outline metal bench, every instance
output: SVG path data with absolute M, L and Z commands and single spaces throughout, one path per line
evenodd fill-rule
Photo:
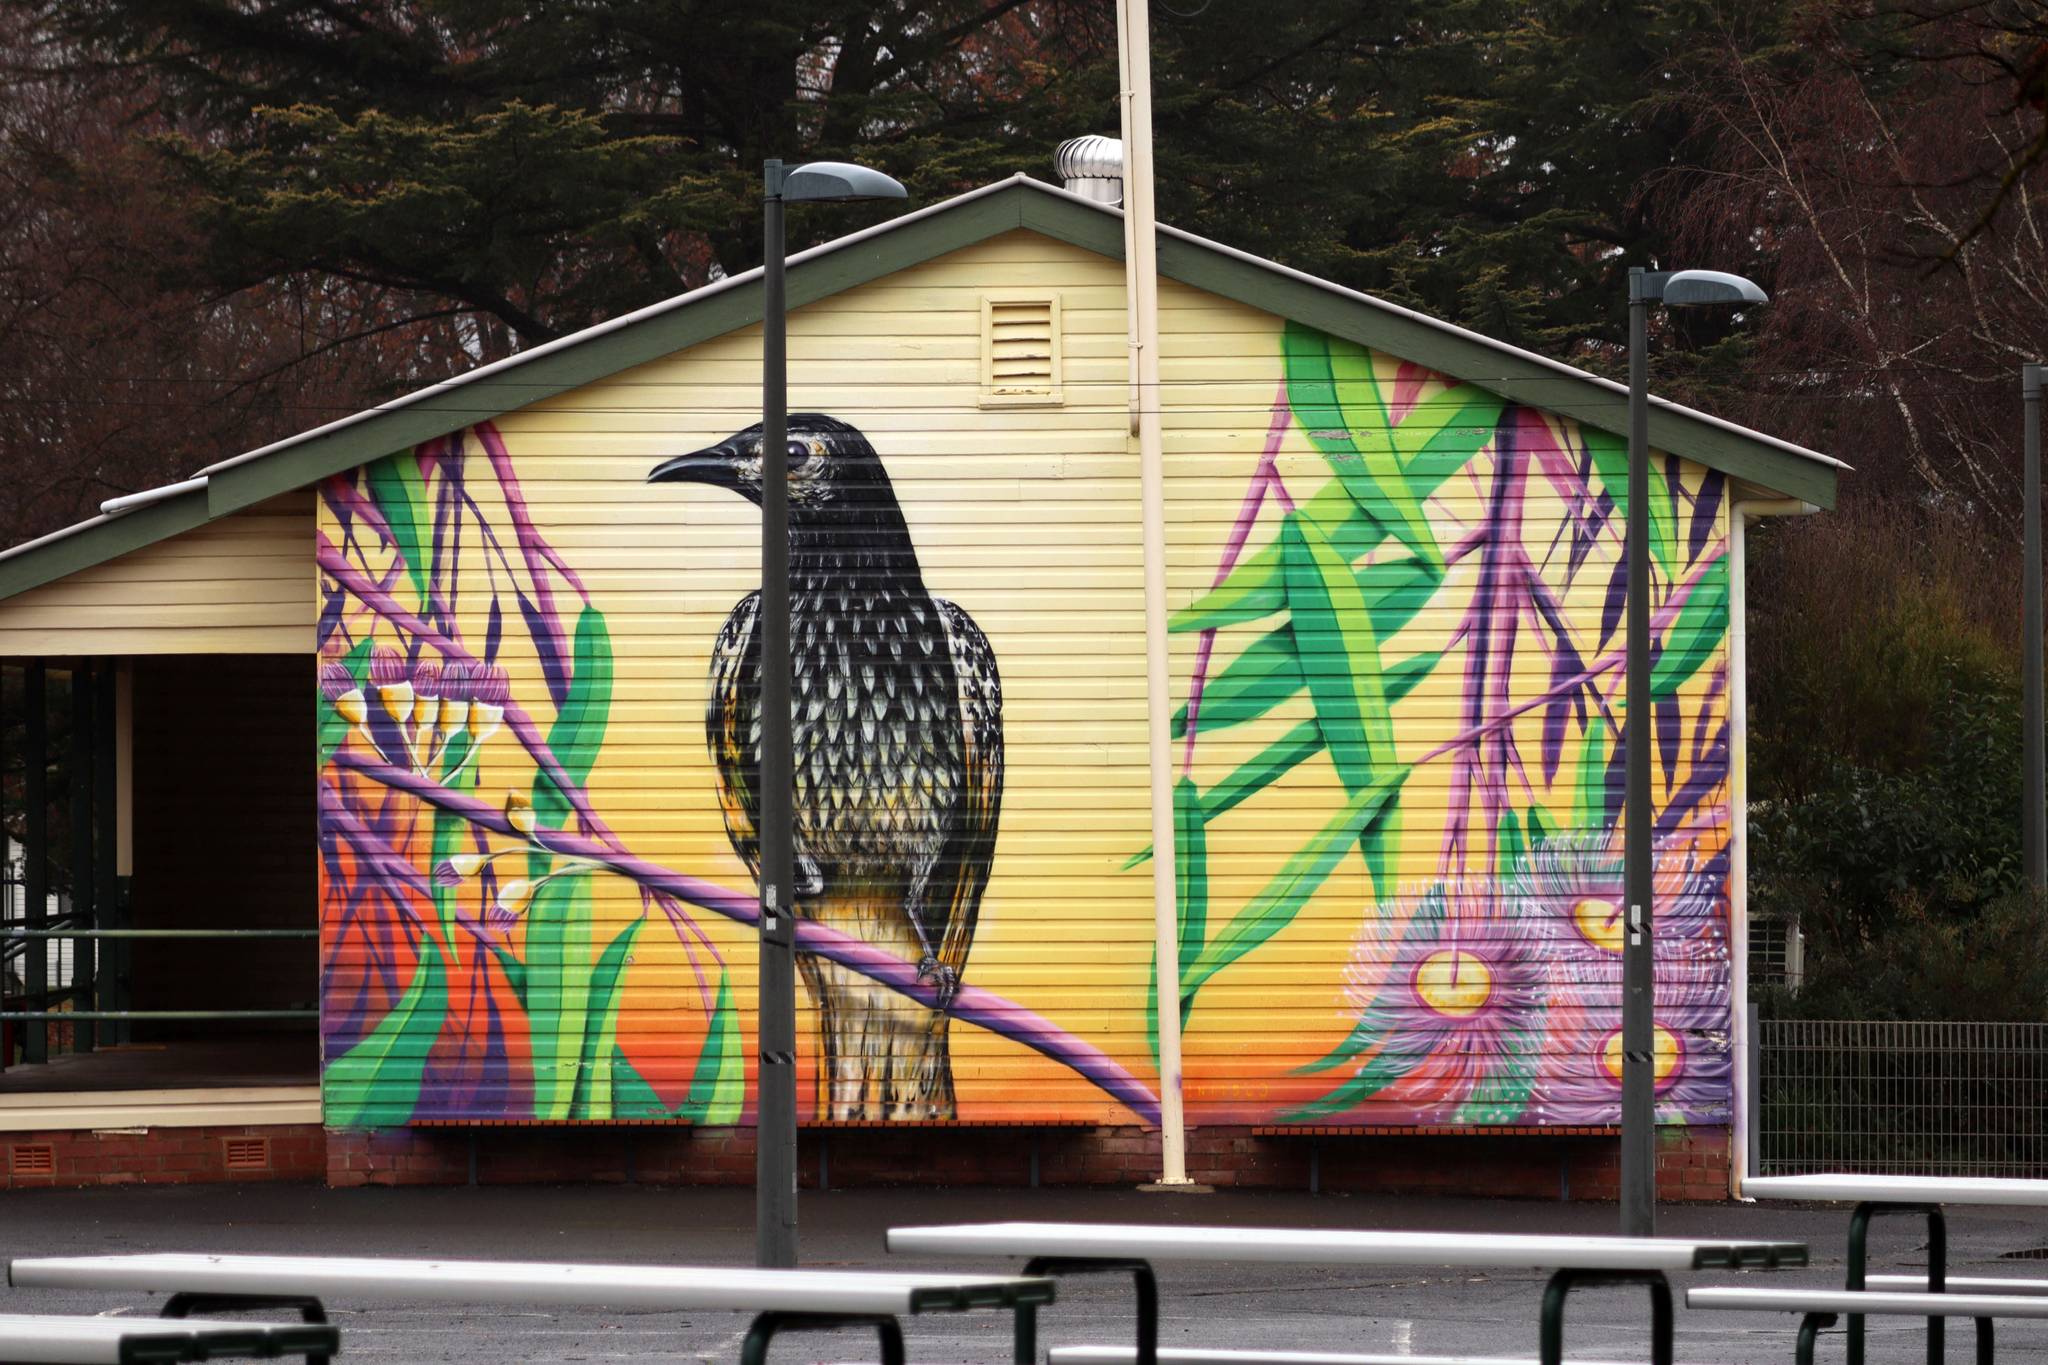
M 324 1324 L 270 1323 L 200 1319 L 142 1319 L 107 1317 L 0 1314 L 0 1365 L 142 1365 L 146 1362 L 181 1362 L 236 1358 L 273 1358 L 302 1355 L 307 1362 L 326 1362 L 339 1351 L 338 1329 Z
M 1955 1177 L 1820 1172 L 1800 1175 L 1745 1177 L 1740 1185 L 1743 1196 L 1764 1199 L 1854 1201 L 1848 1236 L 1845 1288 L 1852 1291 L 1866 1288 L 1870 1221 L 1879 1216 L 1923 1217 L 1928 1231 L 1928 1268 L 1923 1287 L 1938 1294 L 1946 1287 L 1947 1235 L 1943 1203 L 2031 1207 L 2048 1207 L 2048 1181 L 1986 1177 Z M 1851 1313 L 1847 1325 L 1846 1365 L 1864 1365 L 1864 1337 L 1861 1313 Z M 1927 1317 L 1926 1358 L 1928 1365 L 1943 1365 L 1944 1329 L 1941 1316 Z
M 1673 1365 L 1673 1313 L 1667 1271 L 1794 1268 L 1806 1265 L 1805 1245 L 1785 1242 L 1166 1225 L 1009 1222 L 889 1229 L 885 1242 L 891 1252 L 961 1256 L 1023 1256 L 1025 1274 L 1128 1273 L 1133 1277 L 1137 1303 L 1136 1343 L 1129 1358 L 1139 1365 L 1174 1359 L 1158 1346 L 1158 1290 L 1152 1260 L 1233 1261 L 1322 1265 L 1444 1265 L 1535 1268 L 1553 1271 L 1544 1289 L 1538 1327 L 1540 1365 L 1562 1365 L 1563 1315 L 1567 1297 L 1579 1287 L 1636 1284 L 1650 1291 L 1652 1365 Z M 1025 1365 L 1035 1357 L 1035 1313 L 1023 1308 L 1018 1315 L 1016 1362 Z
M 1540 1365 L 1534 1358 L 1466 1357 L 1414 1355 L 1380 1355 L 1322 1352 L 1246 1350 L 1214 1348 L 1176 1348 L 1160 1348 L 1157 1357 L 1161 1365 Z M 1134 1365 L 1137 1350 L 1130 1346 L 1081 1345 L 1053 1348 L 1048 1354 L 1048 1365 Z M 1612 1362 L 1573 1362 L 1573 1365 L 1616 1365 Z
M 1817 1333 L 1834 1325 L 1839 1315 L 1890 1315 L 1931 1318 L 1969 1317 L 1976 1323 L 1976 1358 L 1979 1365 L 1992 1365 L 1995 1357 L 1994 1319 L 1998 1317 L 2048 1319 L 2048 1297 L 2026 1297 L 2004 1294 L 1817 1289 L 1755 1289 L 1731 1287 L 1705 1287 L 1688 1290 L 1686 1300 L 1689 1308 L 1796 1312 L 1802 1314 L 1795 1356 L 1798 1365 L 1812 1365 Z
M 1944 1291 L 1955 1293 L 2048 1296 L 2048 1280 L 1950 1276 L 1945 1278 Z M 1866 1289 L 1931 1292 L 1927 1275 L 1889 1274 L 1867 1276 Z
M 1038 1305 L 1053 1301 L 1054 1287 L 1048 1279 L 940 1273 L 887 1273 L 559 1263 L 235 1255 L 144 1254 L 12 1260 L 7 1281 L 16 1287 L 118 1290 L 167 1294 L 164 1316 L 283 1308 L 298 1311 L 310 1322 L 325 1321 L 325 1298 L 512 1304 L 527 1308 L 585 1306 L 664 1311 L 719 1310 L 755 1313 L 741 1352 L 742 1365 L 761 1365 L 776 1334 L 866 1326 L 877 1332 L 885 1365 L 901 1365 L 905 1358 L 899 1315 L 1005 1307 L 1017 1313 L 1019 1334 L 1025 1333 Z

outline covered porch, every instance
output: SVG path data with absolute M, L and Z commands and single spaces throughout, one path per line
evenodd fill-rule
M 202 490 L 176 489 L 0 555 L 0 1091 L 0 1132 L 9 1144 L 68 1131 L 319 1123 L 316 759 L 310 493 L 296 492 L 209 522 Z
M 316 841 L 313 826 L 314 700 L 311 656 L 206 654 L 10 658 L 0 665 L 0 820 L 8 835 L 5 892 L 0 911 L 5 970 L 0 1012 L 0 1131 L 234 1122 L 318 1122 Z

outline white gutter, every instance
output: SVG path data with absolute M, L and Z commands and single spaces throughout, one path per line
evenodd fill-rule
M 207 487 L 208 479 L 204 474 L 183 481 L 105 500 L 99 505 L 102 515 L 109 517 L 187 493 L 202 490 Z
M 1730 1194 L 1743 1199 L 1742 1182 L 1748 1173 L 1754 1078 L 1750 1074 L 1749 988 L 1747 711 L 1746 526 L 1749 517 L 1809 515 L 1821 510 L 1813 504 L 1794 499 L 1751 499 L 1731 502 L 1728 535 L 1729 582 L 1730 848 L 1729 877 L 1733 1098 L 1730 1135 Z

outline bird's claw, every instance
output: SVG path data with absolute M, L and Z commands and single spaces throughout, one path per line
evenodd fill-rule
M 949 1010 L 959 990 L 960 980 L 958 971 L 950 966 L 939 962 L 933 954 L 927 953 L 918 964 L 916 978 L 919 983 L 933 981 L 937 995 L 936 1008 L 942 1013 Z

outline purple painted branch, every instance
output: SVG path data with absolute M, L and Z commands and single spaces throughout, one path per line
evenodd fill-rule
M 1416 759 L 1412 766 L 1418 766 L 1482 739 L 1491 732 L 1511 723 L 1522 715 L 1623 665 L 1627 652 L 1624 646 L 1600 657 L 1584 671 L 1560 682 L 1480 726 L 1450 738 Z M 1669 628 L 1706 572 L 1726 556 L 1724 549 L 1704 559 L 1652 617 L 1651 633 L 1656 636 Z
M 376 865 L 381 875 L 403 885 L 431 902 L 433 890 L 427 877 L 351 814 L 330 785 L 323 781 L 318 784 L 321 815 L 324 822 L 347 838 L 358 856 Z M 481 923 L 457 910 L 454 915 L 455 922 L 480 942 L 491 942 L 488 931 Z M 408 913 L 425 929 L 425 920 L 408 907 Z M 443 945 L 452 952 L 454 944 Z
M 1224 550 L 1212 586 L 1221 585 L 1238 562 L 1268 491 L 1274 491 L 1290 513 L 1294 506 L 1278 476 L 1276 460 L 1292 416 L 1284 381 L 1275 398 L 1265 449 L 1247 490 Z M 1183 774 L 1192 772 L 1201 700 L 1217 631 L 1213 626 L 1202 631 L 1190 684 L 1185 731 Z
M 1150 1123 L 1159 1122 L 1158 1100 L 1113 1058 L 1037 1013 L 981 988 L 963 984 L 951 1004 L 950 1015 L 1031 1048 L 1081 1075 Z M 668 868 L 567 831 L 536 829 L 531 837 L 540 847 L 560 856 L 587 859 L 642 885 L 750 925 L 758 922 L 757 898 Z M 797 948 L 836 962 L 933 1009 L 939 1004 L 934 984 L 919 979 L 915 965 L 815 921 L 797 921 Z M 508 838 L 525 839 L 497 809 L 428 779 L 345 748 L 334 755 L 333 763 L 413 796 Z
M 523 553 L 544 608 L 552 618 L 551 594 L 534 561 L 537 555 L 553 567 L 577 592 L 584 602 L 590 602 L 590 595 L 580 578 L 561 556 L 540 534 L 528 511 L 512 460 L 499 432 L 493 423 L 485 421 L 474 428 L 497 477 Z
M 474 655 L 431 625 L 405 609 L 385 591 L 370 582 L 345 559 L 322 533 L 315 550 L 318 567 L 385 621 L 434 647 L 447 658 L 481 665 Z M 504 721 L 539 767 L 567 797 L 573 809 L 610 847 L 623 848 L 620 840 L 594 810 L 583 787 L 567 774 L 528 713 L 515 703 L 506 704 Z

